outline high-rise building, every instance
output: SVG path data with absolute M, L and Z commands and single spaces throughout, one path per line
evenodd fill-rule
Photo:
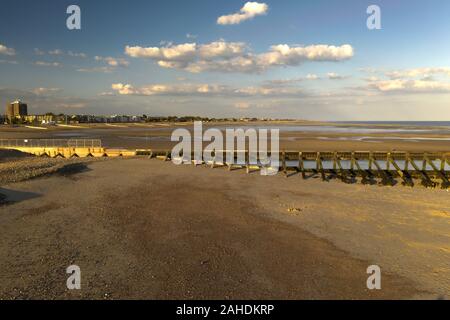
M 6 106 L 6 116 L 9 120 L 10 119 L 14 117 L 14 108 L 13 104 L 9 103 Z
M 14 115 L 17 116 L 24 116 L 28 115 L 27 110 L 27 104 L 23 103 L 19 100 L 12 102 L 14 110 Z
M 6 109 L 6 115 L 8 119 L 11 119 L 17 117 L 24 116 L 28 115 L 27 110 L 27 104 L 23 103 L 19 100 L 14 101 L 14 102 L 7 104 Z

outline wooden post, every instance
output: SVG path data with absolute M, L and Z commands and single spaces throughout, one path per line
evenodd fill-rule
M 317 152 L 317 157 L 316 161 L 317 163 L 317 167 L 318 171 L 320 171 L 322 179 L 324 182 L 326 179 L 325 173 L 324 171 L 322 161 L 320 152 Z
M 414 169 L 418 172 L 419 172 L 422 177 L 422 180 L 423 184 L 430 186 L 434 185 L 430 178 L 428 176 L 425 170 L 420 170 L 416 164 L 413 159 L 410 159 L 410 162 Z
M 318 172 L 320 171 L 319 158 L 320 153 L 318 151 L 316 154 L 316 171 Z
M 333 157 L 333 171 L 335 171 L 336 173 L 337 169 L 337 165 L 336 161 L 337 157 L 337 152 L 334 152 Z
M 353 173 L 355 165 L 355 156 L 354 152 L 351 152 L 351 158 L 350 169 L 353 175 Z
M 214 168 L 215 166 L 216 156 L 216 152 L 214 149 L 213 153 L 214 151 L 214 154 L 211 165 L 211 168 Z
M 367 175 L 366 173 L 361 167 L 358 162 L 358 159 L 356 158 L 354 158 L 354 162 L 356 167 L 357 167 L 358 171 L 362 177 L 362 181 L 363 183 L 369 180 Z
M 389 151 L 386 156 L 386 171 L 390 171 L 390 164 L 391 154 Z
M 438 169 L 432 161 L 427 157 L 425 157 L 426 162 L 430 165 L 437 175 L 441 178 L 443 185 L 448 185 L 449 182 L 448 179 L 443 171 L 438 170 Z
M 342 167 L 340 160 L 337 156 L 336 158 L 336 162 L 338 166 L 340 174 L 340 176 L 341 180 L 345 182 L 346 180 L 346 176 L 345 172 Z
M 246 172 L 247 174 L 250 173 L 249 158 L 249 152 L 247 149 L 245 152 L 245 158 Z
M 406 185 L 413 186 L 413 184 L 411 180 L 407 171 L 403 172 L 401 169 L 392 157 L 389 157 L 389 160 L 392 164 L 396 170 L 398 174 L 402 179 Z
M 305 175 L 305 171 L 303 157 L 303 152 L 299 152 L 299 165 L 298 163 L 301 173 L 302 173 L 302 177 L 304 180 L 306 176 Z
M 387 172 L 383 170 L 376 160 L 374 156 L 373 159 L 373 163 L 377 169 L 377 170 L 381 176 L 384 183 L 390 183 L 390 181 L 389 176 Z
M 405 162 L 404 171 L 407 172 L 408 172 L 409 168 L 409 153 L 406 153 L 405 156 Z

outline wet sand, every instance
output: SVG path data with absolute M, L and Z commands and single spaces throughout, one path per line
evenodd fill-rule
M 211 127 L 223 129 L 227 128 L 268 127 L 280 127 L 280 148 L 284 150 L 321 151 L 392 151 L 396 150 L 425 152 L 430 151 L 450 151 L 450 127 L 436 127 L 397 125 L 384 125 L 340 124 L 297 121 L 281 121 L 273 122 L 204 123 L 204 130 Z M 87 139 L 101 139 L 104 146 L 114 148 L 139 148 L 161 150 L 169 150 L 176 144 L 170 141 L 170 137 L 174 128 L 185 128 L 192 131 L 193 123 L 132 123 L 130 124 L 84 124 L 65 126 L 46 126 L 44 130 L 29 128 L 23 126 L 15 127 L 0 125 L 0 139 L 68 139 L 72 138 Z
M 0 298 L 18 298 L 69 298 L 234 299 L 373 299 L 399 299 L 448 297 L 450 292 L 450 199 L 447 191 L 436 189 L 347 185 L 338 181 L 324 182 L 314 178 L 303 180 L 297 175 L 287 178 L 282 176 L 264 177 L 256 173 L 246 174 L 244 170 L 231 171 L 186 165 L 175 166 L 171 162 L 143 159 L 116 159 L 88 164 L 88 170 L 68 176 L 57 175 L 2 185 L 0 192 L 16 202 L 0 206 L 0 232 L 2 236 L 0 247 Z M 78 264 L 82 271 L 82 291 L 67 291 L 65 268 L 71 264 Z M 380 265 L 382 272 L 382 290 L 369 291 L 366 287 L 366 268 L 372 264 Z

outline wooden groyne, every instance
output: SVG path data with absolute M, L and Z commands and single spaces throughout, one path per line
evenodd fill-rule
M 440 183 L 443 187 L 447 188 L 449 184 L 447 173 L 449 169 L 450 152 L 435 152 L 431 153 L 423 152 L 412 152 L 400 151 L 390 152 L 380 151 L 372 152 L 368 151 L 326 152 L 300 152 L 284 151 L 281 155 L 281 168 L 286 175 L 290 169 L 301 173 L 303 177 L 309 172 L 320 174 L 323 180 L 327 180 L 327 174 L 338 177 L 346 182 L 351 181 L 357 176 L 361 177 L 363 183 L 371 183 L 377 178 L 381 179 L 382 183 L 390 185 L 394 184 L 396 178 L 400 178 L 405 185 L 414 186 L 414 179 L 420 179 L 424 185 L 433 187 Z M 305 167 L 305 162 L 313 163 L 314 167 L 310 168 Z M 296 165 L 291 162 L 297 162 Z
M 386 185 L 394 185 L 398 179 L 405 185 L 412 186 L 419 180 L 423 185 L 431 187 L 441 186 L 446 189 L 450 187 L 449 175 L 450 171 L 450 152 L 367 151 L 294 151 L 284 150 L 279 153 L 279 167 L 281 172 L 288 176 L 297 173 L 306 178 L 318 175 L 324 180 L 338 178 L 345 182 L 355 182 L 356 178 L 361 178 L 362 183 L 375 183 L 379 182 Z M 12 149 L 40 156 L 71 158 L 76 157 L 119 157 L 144 156 L 166 160 L 171 160 L 171 150 L 136 149 L 138 150 L 104 148 L 100 140 L 94 139 L 0 139 L 0 149 Z M 236 167 L 246 168 L 247 172 L 258 170 L 262 167 L 260 159 L 253 159 L 248 151 L 231 151 L 222 150 L 213 152 L 213 159 L 206 161 L 193 161 L 194 165 L 205 164 L 212 167 L 227 166 L 230 170 Z M 226 163 L 227 155 L 235 160 L 230 163 Z M 190 159 L 195 159 L 193 151 Z M 238 159 L 244 160 L 239 164 Z
M 404 185 L 414 186 L 416 180 L 420 180 L 422 184 L 428 187 L 442 186 L 444 188 L 450 187 L 449 177 L 450 165 L 450 152 L 418 152 L 396 151 L 389 152 L 385 151 L 324 151 L 320 152 L 312 151 L 281 151 L 279 155 L 279 163 L 281 172 L 287 176 L 298 173 L 305 179 L 314 175 L 319 175 L 324 181 L 335 177 L 349 183 L 354 182 L 357 177 L 361 178 L 361 183 L 373 184 L 379 181 L 386 185 L 394 185 L 397 179 L 401 180 Z M 212 160 L 205 163 L 212 167 L 221 166 L 227 166 L 230 170 L 235 166 L 247 168 L 247 172 L 260 169 L 261 165 L 250 163 L 249 151 L 233 152 L 235 161 L 231 164 L 222 161 L 217 161 L 217 158 L 226 159 L 227 151 L 221 151 L 222 155 L 215 154 Z M 135 151 L 137 155 L 145 155 L 165 160 L 171 160 L 171 151 L 157 151 L 140 149 Z M 245 162 L 237 165 L 238 153 L 244 153 Z M 193 152 L 190 158 L 194 158 Z

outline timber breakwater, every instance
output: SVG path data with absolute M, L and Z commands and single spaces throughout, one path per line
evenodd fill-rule
M 323 181 L 336 178 L 348 183 L 356 182 L 357 177 L 363 183 L 372 184 L 395 185 L 399 179 L 406 186 L 414 186 L 418 182 L 424 186 L 450 188 L 449 174 L 450 170 L 450 151 L 434 152 L 382 151 L 296 151 L 284 150 L 279 153 L 280 171 L 288 176 L 298 173 L 305 179 L 315 176 L 320 176 Z M 144 156 L 166 160 L 171 160 L 171 150 L 166 150 L 105 148 L 100 140 L 92 139 L 0 139 L 0 148 L 16 150 L 38 156 L 67 158 L 80 157 L 123 157 Z M 239 157 L 244 159 L 243 163 L 228 163 L 222 160 L 229 151 L 223 150 L 213 152 L 213 158 L 207 161 L 197 162 L 193 161 L 194 165 L 205 164 L 214 167 L 226 166 L 230 171 L 234 168 L 245 168 L 247 173 L 260 169 L 261 165 L 251 163 L 248 151 L 233 151 L 233 158 L 238 159 L 239 153 L 245 153 Z

